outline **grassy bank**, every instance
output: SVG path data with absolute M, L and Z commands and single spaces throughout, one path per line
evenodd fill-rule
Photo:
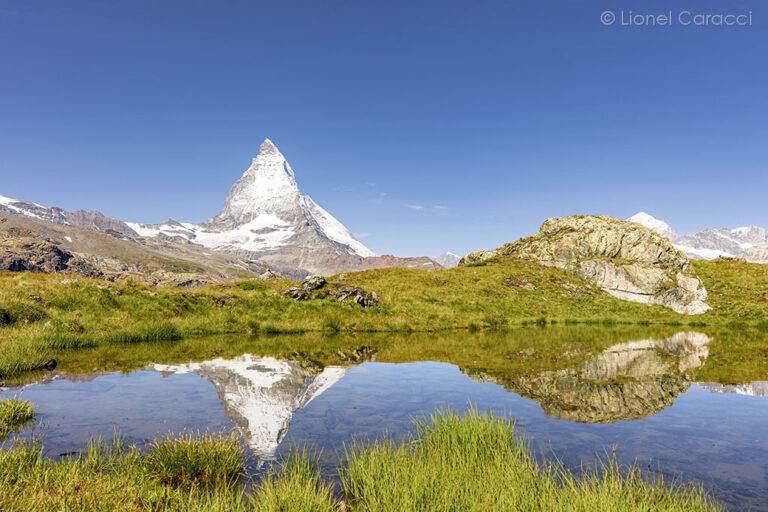
M 719 510 L 696 485 L 676 486 L 632 468 L 619 468 L 609 460 L 600 470 L 577 477 L 556 463 L 537 464 L 526 443 L 510 422 L 472 411 L 463 417 L 443 412 L 417 425 L 413 440 L 400 444 L 385 440 L 370 445 L 349 447 L 341 476 L 343 492 L 338 496 L 320 475 L 316 457 L 297 451 L 251 492 L 245 494 L 235 482 L 242 469 L 237 460 L 240 448 L 235 438 L 222 435 L 159 440 L 143 453 L 118 441 L 107 446 L 95 441 L 79 456 L 59 462 L 41 459 L 39 446 L 19 446 L 9 452 L 0 452 L 0 509 L 11 511 L 79 509 L 96 510 L 217 510 L 299 511 L 443 511 L 462 510 L 553 511 L 652 510 L 656 511 Z
M 614 325 L 717 327 L 753 329 L 768 332 L 768 266 L 735 262 L 696 262 L 696 268 L 709 290 L 712 311 L 696 316 L 679 315 L 664 307 L 627 302 L 611 297 L 568 272 L 519 261 L 504 260 L 484 265 L 429 272 L 404 269 L 384 269 L 348 274 L 344 283 L 357 285 L 380 294 L 380 305 L 367 308 L 341 303 L 334 299 L 295 301 L 283 296 L 282 291 L 295 284 L 285 280 L 232 282 L 189 290 L 176 288 L 155 289 L 129 282 L 119 284 L 84 278 L 64 282 L 61 275 L 0 272 L 0 381 L 43 366 L 54 351 L 104 346 L 119 347 L 138 343 L 176 340 L 191 336 L 233 333 L 259 335 L 312 332 L 316 333 L 431 332 L 455 329 L 478 330 L 502 330 L 528 325 Z M 525 279 L 536 287 L 535 291 L 511 285 Z

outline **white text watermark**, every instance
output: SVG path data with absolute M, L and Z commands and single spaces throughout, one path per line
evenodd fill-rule
M 748 27 L 753 25 L 753 15 L 752 11 L 722 13 L 707 13 L 688 10 L 658 12 L 652 13 L 627 10 L 616 11 L 606 10 L 600 16 L 600 21 L 604 26 L 641 27 L 668 26 L 697 27 Z

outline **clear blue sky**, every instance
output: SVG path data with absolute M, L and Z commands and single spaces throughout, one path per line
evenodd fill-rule
M 70 209 L 96 209 L 116 218 L 144 222 L 201 221 L 217 213 L 232 183 L 244 172 L 265 136 L 271 138 L 292 163 L 301 189 L 343 222 L 375 252 L 417 256 L 491 248 L 534 231 L 548 217 L 580 213 L 608 214 L 623 218 L 643 209 L 686 233 L 710 226 L 768 225 L 768 4 L 762 0 L 662 2 L 652 1 L 380 1 L 74 1 L 1 0 L 0 5 L 0 194 Z M 685 9 L 708 14 L 752 12 L 752 27 L 603 26 L 601 12 L 677 13 Z

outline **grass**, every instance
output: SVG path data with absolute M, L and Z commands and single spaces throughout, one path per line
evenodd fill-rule
M 557 462 L 540 464 L 536 462 L 524 438 L 518 434 L 510 421 L 472 411 L 462 417 L 450 412 L 440 411 L 426 421 L 418 422 L 413 440 L 398 444 L 386 440 L 362 447 L 353 446 L 347 453 L 347 467 L 343 470 L 342 479 L 346 496 L 356 510 L 375 511 L 393 511 L 400 510 L 436 512 L 462 510 L 534 511 L 677 510 L 718 510 L 716 506 L 697 487 L 668 485 L 662 477 L 645 476 L 636 468 L 622 468 L 610 459 L 598 469 L 577 477 Z
M 712 328 L 765 333 L 768 329 L 768 266 L 731 261 L 697 261 L 693 263 L 709 291 L 712 310 L 697 316 L 681 315 L 661 306 L 625 302 L 606 294 L 568 272 L 521 261 L 502 259 L 486 264 L 430 272 L 395 268 L 347 273 L 344 283 L 357 285 L 380 294 L 380 305 L 367 308 L 341 303 L 332 298 L 297 302 L 282 295 L 282 290 L 296 284 L 285 280 L 231 282 L 188 290 L 177 288 L 154 289 L 134 282 L 113 283 L 81 277 L 65 286 L 58 285 L 62 275 L 0 272 L 0 381 L 12 379 L 42 368 L 46 361 L 54 357 L 60 365 L 80 351 L 101 347 L 106 348 L 224 334 L 246 334 L 263 337 L 281 334 L 322 333 L 411 333 L 468 330 L 514 331 L 522 326 L 581 325 L 614 327 L 625 325 Z M 511 279 L 525 279 L 537 287 L 533 291 L 504 285 Z M 568 293 L 564 284 L 576 286 L 584 292 Z
M 34 419 L 35 415 L 35 410 L 33 405 L 27 401 L 16 399 L 11 399 L 7 400 L 0 400 L 0 441 L 5 439 L 7 435 L 19 429 Z
M 79 456 L 56 462 L 42 458 L 40 445 L 21 444 L 8 451 L 0 451 L 0 509 L 5 511 L 72 510 L 234 510 L 319 512 L 347 510 L 372 512 L 484 510 L 505 511 L 601 511 L 605 510 L 712 511 L 721 509 L 697 486 L 672 484 L 634 468 L 624 468 L 609 460 L 597 470 L 576 476 L 556 462 L 537 463 L 524 439 L 511 422 L 474 411 L 461 416 L 445 410 L 417 424 L 412 440 L 398 444 L 386 439 L 369 444 L 349 446 L 341 473 L 341 493 L 334 493 L 332 484 L 321 476 L 317 456 L 308 451 L 295 450 L 248 494 L 232 482 L 234 455 L 240 448 L 235 439 L 225 435 L 159 440 L 144 453 L 116 438 L 110 445 L 95 439 Z M 157 470 L 157 457 L 162 457 L 174 470 L 174 479 Z M 199 479 L 201 466 L 219 473 L 213 480 Z M 223 459 L 223 468 L 214 470 Z
M 126 510 L 131 511 L 149 510 L 158 511 L 192 510 L 209 511 L 231 511 L 246 510 L 242 493 L 236 485 L 201 485 L 188 473 L 181 479 L 168 484 L 156 473 L 148 462 L 148 455 L 116 438 L 111 444 L 103 443 L 101 439 L 94 440 L 76 457 L 55 461 L 42 457 L 42 447 L 37 442 L 17 444 L 10 450 L 0 450 L 0 510 L 11 512 L 77 510 L 102 511 Z M 214 458 L 216 451 L 211 449 L 210 441 L 202 439 L 191 445 L 200 458 Z M 228 453 L 233 449 L 230 445 L 215 446 Z M 187 451 L 191 448 L 187 442 L 181 450 Z
M 227 436 L 223 434 L 194 434 L 190 432 L 177 437 L 169 437 L 154 440 L 150 445 L 145 459 L 146 465 L 165 483 L 180 486 L 202 485 L 207 486 L 231 485 L 237 481 L 242 473 L 241 449 L 235 434 Z
M 250 498 L 250 502 L 254 510 L 258 512 L 330 512 L 343 509 L 334 497 L 332 484 L 323 481 L 320 475 L 319 462 L 319 457 L 317 453 L 299 449 L 292 449 L 287 457 L 277 469 L 273 467 L 258 489 L 255 495 Z

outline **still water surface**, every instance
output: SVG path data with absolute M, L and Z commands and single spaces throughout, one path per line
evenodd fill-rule
M 734 387 L 694 382 L 690 373 L 705 363 L 709 338 L 699 333 L 681 333 L 662 339 L 633 341 L 616 345 L 569 369 L 503 376 L 469 375 L 453 364 L 424 361 L 396 364 L 370 361 L 347 367 L 327 367 L 318 374 L 309 374 L 294 362 L 250 355 L 175 365 L 155 364 L 131 373 L 81 374 L 50 374 L 32 384 L 3 387 L 0 397 L 19 396 L 36 404 L 39 425 L 20 434 L 20 438 L 42 433 L 47 454 L 53 457 L 82 448 L 92 434 L 110 438 L 115 428 L 129 440 L 142 444 L 160 435 L 189 429 L 216 430 L 236 428 L 246 438 L 251 457 L 247 468 L 256 475 L 268 466 L 264 462 L 285 454 L 290 446 L 308 444 L 324 449 L 330 476 L 345 443 L 387 435 L 400 440 L 409 434 L 414 420 L 445 406 L 460 412 L 470 406 L 516 419 L 539 457 L 557 457 L 575 471 L 614 451 L 619 462 L 641 464 L 673 477 L 702 483 L 723 501 L 739 509 L 768 510 L 768 382 L 760 381 Z

